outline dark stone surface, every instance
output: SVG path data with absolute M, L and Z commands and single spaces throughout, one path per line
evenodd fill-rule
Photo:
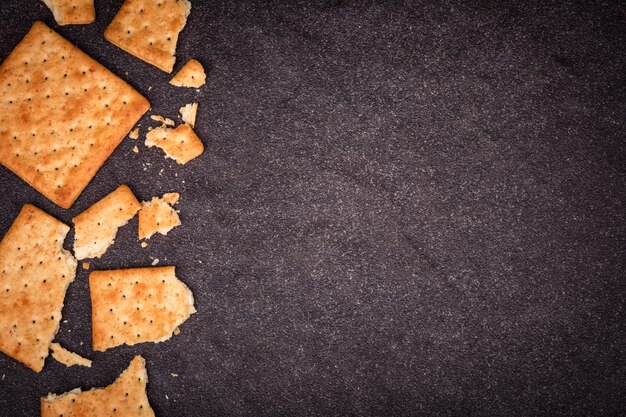
M 321 1 L 308 3 L 261 1 L 196 2 L 180 40 L 175 71 L 189 58 L 199 59 L 208 69 L 208 84 L 198 92 L 168 86 L 170 76 L 117 49 L 100 36 L 122 1 L 97 0 L 97 23 L 59 28 L 40 0 L 0 1 L 0 59 L 4 59 L 36 19 L 41 19 L 134 86 L 153 102 L 153 112 L 174 118 L 180 105 L 199 99 L 198 133 L 208 148 L 202 157 L 181 168 L 153 149 L 131 152 L 137 141 L 125 140 L 69 211 L 56 207 L 4 168 L 0 168 L 0 234 L 4 234 L 24 203 L 31 202 L 66 222 L 123 182 L 142 199 L 179 190 L 182 226 L 140 248 L 136 238 L 136 220 L 121 230 L 116 243 L 92 268 L 148 266 L 153 258 L 178 267 L 178 276 L 194 290 L 198 311 L 171 341 L 93 353 L 90 348 L 90 306 L 86 271 L 81 270 L 67 295 L 59 342 L 94 361 L 94 368 L 66 368 L 50 359 L 40 375 L 0 354 L 0 416 L 37 416 L 40 395 L 110 384 L 138 352 L 148 359 L 149 398 L 157 416 L 495 415 L 624 415 L 626 333 L 624 324 L 626 132 L 626 7 L 622 1 L 574 3 L 435 2 Z M 143 134 L 150 123 L 147 116 L 140 122 Z

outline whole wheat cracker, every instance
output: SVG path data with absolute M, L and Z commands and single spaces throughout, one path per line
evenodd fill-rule
M 95 15 L 94 0 L 42 0 L 51 11 L 57 23 L 62 26 L 64 25 L 77 24 L 88 24 L 95 21 Z
M 62 347 L 59 343 L 54 342 L 50 344 L 51 353 L 54 359 L 68 367 L 75 366 L 75 365 L 82 366 L 91 367 L 92 361 L 81 356 Z
M 127 185 L 120 185 L 117 189 L 72 219 L 75 229 L 74 251 L 77 259 L 101 257 L 114 242 L 118 229 L 128 223 L 140 209 L 141 205 Z
M 173 129 L 162 126 L 151 130 L 146 135 L 145 145 L 150 148 L 156 146 L 162 149 L 168 158 L 174 159 L 177 163 L 183 165 L 201 155 L 205 149 L 200 139 L 188 124 L 182 124 Z
M 150 405 L 146 392 L 148 377 L 143 357 L 138 355 L 134 357 L 129 366 L 111 385 L 103 388 L 96 388 L 83 392 L 78 388 L 61 395 L 50 394 L 46 397 L 41 398 L 41 417 L 89 417 L 93 416 L 104 417 L 128 416 L 147 417 L 154 417 L 154 413 Z
M 161 234 L 165 235 L 175 227 L 181 224 L 178 214 L 172 206 L 177 203 L 180 197 L 178 193 L 166 193 L 161 198 L 155 197 L 150 201 L 146 202 L 142 202 L 142 207 L 138 215 L 138 235 L 139 239 L 148 239 L 157 232 Z
M 184 123 L 189 124 L 191 128 L 195 128 L 196 117 L 197 115 L 198 103 L 190 103 L 178 109 Z
M 36 21 L 31 29 L 0 67 L 0 162 L 52 201 L 64 208 L 69 208 L 106 160 L 149 106 L 149 102 L 129 85 L 42 23 Z
M 48 355 L 50 345 L 59 328 L 66 290 L 75 277 L 77 262 L 70 252 L 63 249 L 63 242 L 69 230 L 68 226 L 34 206 L 26 203 L 0 243 L 0 350 L 34 370 L 40 372 Z
M 105 39 L 134 56 L 147 62 L 168 73 L 172 71 L 175 61 L 175 52 L 179 34 L 185 26 L 187 18 L 191 10 L 191 3 L 186 0 L 126 0 L 104 33 Z
M 183 87 L 198 88 L 205 84 L 206 80 L 206 75 L 203 67 L 200 62 L 194 59 L 190 59 L 169 82 L 171 84 L 175 86 Z
M 184 322 L 195 312 L 193 296 L 188 287 L 176 277 L 174 266 L 165 266 L 91 272 L 89 282 L 92 304 L 92 326 L 93 350 L 102 351 L 123 344 L 131 345 L 144 342 L 159 342 L 169 339 L 176 328 Z

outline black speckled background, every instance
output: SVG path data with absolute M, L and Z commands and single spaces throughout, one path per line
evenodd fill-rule
M 66 222 L 124 182 L 142 199 L 179 190 L 182 226 L 140 248 L 136 235 L 136 220 L 119 231 L 117 242 L 91 269 L 148 266 L 154 258 L 177 267 L 179 277 L 194 291 L 198 311 L 171 341 L 92 353 L 87 272 L 81 269 L 68 292 L 59 342 L 94 361 L 93 368 L 66 368 L 50 358 L 41 375 L 0 354 L 0 416 L 36 416 L 42 395 L 110 384 L 138 352 L 148 360 L 150 402 L 158 416 L 609 416 L 626 414 L 626 335 L 624 318 L 626 238 L 626 2 L 477 2 L 327 1 L 305 2 L 247 1 L 195 2 L 187 25 L 180 37 L 175 71 L 191 57 L 202 61 L 208 72 L 208 84 L 197 92 L 168 85 L 170 76 L 116 48 L 101 36 L 122 1 L 96 0 L 97 23 L 59 28 L 40 0 L 3 0 L 0 4 L 0 59 L 4 59 L 36 19 L 42 20 L 134 86 L 151 101 L 154 113 L 176 118 L 179 107 L 196 99 L 201 106 L 196 130 L 206 145 L 205 155 L 181 168 L 141 142 L 125 139 L 70 210 L 58 208 L 0 166 L 0 234 L 4 234 L 24 203 L 33 203 Z M 142 135 L 150 124 L 147 116 L 140 121 Z

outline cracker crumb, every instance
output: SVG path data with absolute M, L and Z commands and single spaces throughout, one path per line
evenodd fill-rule
M 135 153 L 139 153 L 139 150 L 137 146 L 134 146 L 133 148 L 133 152 Z
M 88 262 L 83 262 L 82 265 L 83 269 L 88 270 L 89 270 L 90 266 L 90 263 Z
M 159 259 L 157 258 L 153 260 L 151 264 L 153 266 L 157 265 L 159 263 Z
M 180 333 L 180 328 L 178 327 L 174 330 L 173 334 L 175 335 L 179 335 Z
M 141 242 L 140 246 L 143 248 L 146 248 L 148 246 L 147 242 Z
M 137 139 L 139 136 L 139 128 L 136 128 L 130 132 L 129 137 L 129 138 L 133 139 Z
M 174 377 L 178 377 L 179 375 L 175 373 L 171 373 L 171 376 Z
M 5 374 L 2 375 L 2 380 L 6 379 L 5 378 Z

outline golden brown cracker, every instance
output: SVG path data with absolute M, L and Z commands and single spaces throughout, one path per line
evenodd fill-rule
M 58 343 L 51 343 L 50 347 L 52 355 L 54 359 L 68 367 L 76 365 L 81 366 L 91 367 L 92 361 L 81 356 L 64 348 Z
M 58 331 L 65 294 L 70 283 L 74 280 L 77 263 L 71 253 L 63 249 L 63 242 L 69 230 L 68 226 L 34 206 L 26 204 L 0 243 L 0 350 L 37 372 L 41 371 L 49 351 L 50 344 Z
M 51 11 L 57 23 L 62 26 L 64 25 L 77 24 L 88 24 L 95 21 L 95 15 L 94 0 L 42 0 Z
M 94 416 L 103 417 L 120 417 L 124 416 L 143 417 L 154 417 L 154 413 L 149 403 L 146 392 L 148 377 L 143 357 L 135 356 L 128 367 L 117 379 L 114 383 L 104 388 L 96 388 L 83 392 L 78 388 L 61 395 L 50 394 L 46 397 L 41 398 L 41 417 L 90 417 Z
M 157 146 L 163 150 L 168 158 L 174 159 L 177 163 L 183 165 L 202 154 L 204 150 L 204 146 L 199 138 L 188 124 L 182 124 L 174 129 L 164 127 L 160 127 L 153 129 L 147 133 L 145 143 L 147 147 Z
M 206 76 L 203 66 L 195 59 L 190 59 L 170 81 L 170 84 L 181 87 L 185 87 L 198 88 L 205 84 Z
M 126 0 L 104 33 L 104 37 L 110 42 L 134 56 L 147 62 L 168 73 L 172 71 L 175 61 L 175 53 L 179 34 L 185 26 L 187 18 L 191 10 L 191 3 L 186 0 Z
M 69 208 L 113 151 L 149 106 L 149 102 L 130 86 L 41 22 L 36 22 L 28 33 L 0 66 L 0 162 L 52 201 L 64 208 Z
M 73 219 L 75 230 L 74 250 L 76 258 L 80 259 L 100 257 L 114 242 L 118 229 L 128 223 L 142 207 L 128 186 L 122 185 L 115 190 L 80 214 Z
M 177 213 L 172 206 L 177 203 L 179 197 L 179 193 L 167 193 L 161 198 L 155 197 L 150 201 L 146 202 L 142 202 L 142 206 L 138 216 L 138 235 L 139 239 L 148 239 L 157 232 L 166 235 L 173 228 L 181 224 L 179 217 Z
M 174 266 L 165 266 L 91 272 L 89 282 L 92 304 L 92 324 L 93 350 L 102 351 L 124 344 L 131 345 L 143 342 L 157 342 L 169 339 L 176 328 L 195 312 L 193 296 L 188 287 L 177 278 Z

